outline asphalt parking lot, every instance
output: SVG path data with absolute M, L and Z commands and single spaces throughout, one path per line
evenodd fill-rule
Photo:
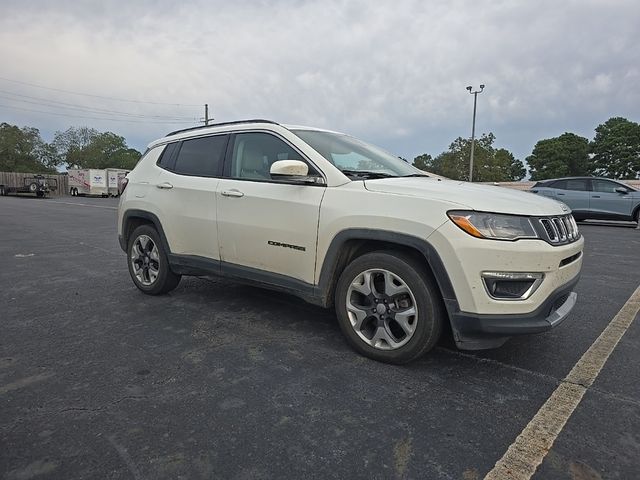
M 446 341 L 422 359 L 403 367 L 384 365 L 356 355 L 344 342 L 333 313 L 306 304 L 296 298 L 211 278 L 185 278 L 175 291 L 164 297 L 143 296 L 132 284 L 116 237 L 116 200 L 61 197 L 46 199 L 1 197 L 0 208 L 0 477 L 10 479 L 47 478 L 171 479 L 178 478 L 280 479 L 285 478 L 356 478 L 481 479 L 487 474 L 640 284 L 640 230 L 619 225 L 581 224 L 586 246 L 578 304 L 564 324 L 547 334 L 512 339 L 499 349 L 477 353 L 459 352 Z M 640 320 L 636 317 L 533 476 L 537 479 L 637 479 L 640 466 Z

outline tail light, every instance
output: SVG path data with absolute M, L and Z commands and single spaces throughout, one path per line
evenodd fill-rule
M 119 185 L 118 190 L 119 195 L 122 195 L 125 190 L 126 186 L 127 186 L 129 181 L 127 177 L 124 177 L 121 181 Z

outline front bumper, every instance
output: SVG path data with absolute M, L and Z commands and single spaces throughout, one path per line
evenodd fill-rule
M 451 222 L 446 222 L 427 239 L 442 258 L 453 290 L 453 295 L 444 299 L 457 346 L 462 349 L 482 349 L 499 347 L 512 335 L 539 333 L 550 329 L 563 321 L 575 305 L 576 297 L 573 290 L 578 281 L 582 265 L 584 241 L 582 237 L 569 244 L 552 245 L 542 240 L 525 239 L 512 242 L 479 239 L 467 234 Z M 490 296 L 482 279 L 484 272 L 533 273 L 543 275 L 543 280 L 531 295 L 522 299 L 501 299 Z
M 577 295 L 573 290 L 579 279 L 577 275 L 573 280 L 556 290 L 534 311 L 527 314 L 476 314 L 458 311 L 451 315 L 451 321 L 454 338 L 459 349 L 476 350 L 500 347 L 510 336 L 524 334 L 532 334 L 545 332 L 562 323 L 572 310 L 577 300 Z

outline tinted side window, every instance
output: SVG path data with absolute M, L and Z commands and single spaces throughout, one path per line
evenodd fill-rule
M 567 181 L 565 180 L 559 180 L 561 181 L 557 181 L 550 183 L 552 184 L 546 185 L 552 188 L 561 189 L 566 189 L 567 187 Z
M 158 159 L 157 165 L 165 169 L 169 170 L 173 170 L 175 162 L 175 154 L 179 144 L 179 142 L 174 142 L 166 145 L 159 160 Z
M 574 179 L 572 180 L 567 180 L 566 183 L 566 190 L 582 191 L 586 191 L 587 189 L 587 181 L 582 179 Z
M 287 143 L 271 134 L 253 132 L 236 134 L 234 144 L 229 175 L 233 178 L 261 180 L 271 180 L 270 167 L 277 160 L 299 160 L 304 161 L 300 154 Z M 315 170 L 309 166 L 309 175 L 314 175 Z
M 598 192 L 615 193 L 615 189 L 623 186 L 618 184 L 617 183 L 605 180 L 592 180 L 593 190 Z
M 178 174 L 197 176 L 210 177 L 219 176 L 228 136 L 224 135 L 217 136 L 205 137 L 188 140 L 183 141 L 177 155 L 173 171 Z

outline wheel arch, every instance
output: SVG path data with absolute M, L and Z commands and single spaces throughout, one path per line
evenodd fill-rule
M 327 250 L 321 269 L 318 285 L 320 301 L 323 306 L 330 307 L 333 303 L 334 293 L 338 278 L 346 266 L 355 258 L 372 251 L 389 250 L 401 251 L 422 262 L 428 274 L 435 281 L 440 293 L 449 317 L 459 310 L 457 299 L 447 272 L 439 255 L 433 246 L 427 241 L 419 237 L 391 231 L 367 229 L 348 229 L 340 232 L 335 236 Z
M 638 221 L 640 225 L 640 203 L 638 203 L 635 207 L 632 213 L 632 219 Z
M 123 214 L 122 227 L 122 236 L 120 239 L 120 245 L 123 250 L 126 251 L 131 235 L 135 229 L 142 225 L 148 224 L 153 226 L 159 234 L 164 250 L 167 254 L 170 254 L 169 245 L 161 223 L 157 216 L 155 214 L 142 210 L 132 209 L 127 211 Z

